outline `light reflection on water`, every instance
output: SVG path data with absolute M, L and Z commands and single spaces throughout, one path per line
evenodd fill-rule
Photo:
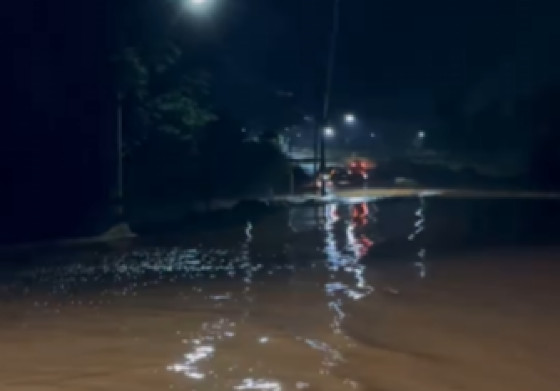
M 350 390 L 389 389 L 442 391 L 463 388 L 495 391 L 505 388 L 485 388 L 485 384 L 506 384 L 506 378 L 524 375 L 519 368 L 528 366 L 537 351 L 543 357 L 538 369 L 555 379 L 546 363 L 546 352 L 531 340 L 560 325 L 556 317 L 546 318 L 529 337 L 519 330 L 533 330 L 535 325 L 525 319 L 517 319 L 518 327 L 510 322 L 523 308 L 520 303 L 502 319 L 496 309 L 505 304 L 498 299 L 482 295 L 485 305 L 473 299 L 485 286 L 478 281 L 486 274 L 472 273 L 473 265 L 436 282 L 427 260 L 428 251 L 423 239 L 429 220 L 424 197 L 406 203 L 410 219 L 392 219 L 389 224 L 398 224 L 404 241 L 411 246 L 396 274 L 405 276 L 412 270 L 414 279 L 400 278 L 397 285 L 379 265 L 374 251 L 386 239 L 382 223 L 387 223 L 377 203 L 333 204 L 287 211 L 283 227 L 250 220 L 237 230 L 241 237 L 233 246 L 222 246 L 218 236 L 210 244 L 165 246 L 139 245 L 121 251 L 100 253 L 88 262 L 77 260 L 22 270 L 9 290 L 13 294 L 0 304 L 8 315 L 0 324 L 0 343 L 6 353 L 0 361 L 0 387 L 24 391 L 38 384 L 54 387 L 61 384 L 68 389 L 90 389 L 97 380 L 109 389 L 278 390 Z M 546 381 L 539 382 L 531 373 L 509 384 L 508 390 L 537 389 L 552 390 Z M 510 370 L 499 367 L 498 374 L 483 373 L 485 359 L 497 363 L 514 356 L 520 362 Z M 458 281 L 466 287 L 467 295 L 454 293 Z M 69 338 L 78 349 L 64 355 Z M 492 295 L 499 289 L 498 280 L 489 284 Z M 470 306 L 460 306 L 465 313 L 458 312 L 458 304 L 470 299 Z M 45 361 L 54 375 L 45 378 Z M 465 275 L 475 276 L 474 281 L 464 282 Z M 487 314 L 487 301 L 495 303 Z M 117 361 L 124 374 L 117 374 Z M 91 374 L 86 368 L 97 368 Z
M 327 267 L 330 272 L 330 281 L 325 284 L 325 292 L 327 297 L 329 309 L 333 312 L 333 319 L 331 326 L 334 334 L 342 334 L 341 325 L 346 315 L 344 311 L 344 297 L 353 300 L 360 300 L 372 293 L 375 289 L 367 283 L 364 274 L 365 266 L 359 262 L 367 253 L 373 242 L 366 238 L 364 234 L 357 234 L 356 229 L 365 227 L 368 223 L 369 213 L 368 206 L 364 203 L 350 206 L 351 211 L 349 220 L 341 219 L 338 210 L 338 205 L 334 204 L 325 205 L 325 251 L 327 258 Z M 342 225 L 346 242 L 344 246 L 338 247 L 334 230 L 335 223 Z M 346 283 L 337 279 L 349 280 L 346 275 L 351 276 L 350 282 Z
M 324 222 L 325 250 L 329 280 L 325 285 L 325 295 L 328 309 L 332 312 L 333 316 L 330 326 L 333 334 L 340 338 L 334 338 L 335 344 L 348 346 L 348 338 L 342 331 L 342 323 L 346 315 L 343 308 L 345 299 L 360 300 L 372 293 L 374 289 L 368 284 L 364 275 L 365 266 L 360 263 L 361 258 L 367 254 L 368 247 L 372 242 L 366 239 L 364 233 L 359 236 L 355 233 L 356 226 L 363 228 L 368 223 L 369 213 L 367 205 L 351 206 L 350 220 L 340 220 L 337 204 L 325 205 L 324 216 L 320 219 Z M 185 354 L 182 362 L 168 366 L 169 371 L 183 374 L 190 379 L 201 380 L 212 378 L 216 381 L 225 376 L 211 369 L 205 372 L 196 364 L 203 360 L 208 368 L 216 368 L 212 364 L 212 359 L 218 353 L 220 341 L 230 338 L 235 338 L 235 322 L 221 320 L 209 325 L 204 325 L 204 334 L 187 342 L 191 349 Z M 322 366 L 318 370 L 321 375 L 329 375 L 331 369 L 345 360 L 338 347 L 309 336 L 293 335 L 294 340 L 319 352 L 323 355 Z M 282 390 L 282 385 L 279 380 L 245 377 L 233 389 L 269 390 Z M 250 264 L 250 244 L 253 239 L 252 226 L 249 222 L 246 229 L 246 239 L 241 251 L 241 259 Z M 347 243 L 341 248 L 337 245 L 333 225 L 338 223 L 343 224 Z M 244 268 L 249 271 L 244 278 L 245 283 L 250 284 L 252 280 L 251 266 Z M 307 388 L 310 384 L 302 380 L 295 384 L 298 389 Z M 265 344 L 269 342 L 269 338 L 264 336 L 257 339 L 258 343 Z M 337 281 L 338 277 L 348 280 L 347 282 Z M 234 371 L 234 366 L 227 368 L 230 373 Z M 222 296 L 222 300 L 232 298 Z M 241 321 L 246 323 L 246 315 Z
M 409 236 L 409 240 L 414 241 L 425 229 L 425 198 L 421 196 L 419 198 L 419 205 L 418 210 L 414 213 L 418 218 L 414 225 L 416 230 Z M 419 277 L 423 279 L 427 277 L 427 267 L 425 262 L 426 254 L 426 250 L 423 246 L 417 253 L 418 259 L 414 264 L 417 268 Z

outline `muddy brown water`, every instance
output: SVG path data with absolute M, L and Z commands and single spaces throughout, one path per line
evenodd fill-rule
M 17 391 L 84 390 L 309 390 L 440 391 L 460 390 L 495 391 L 559 390 L 560 384 L 560 248 L 553 247 L 557 238 L 551 214 L 533 240 L 526 240 L 543 206 L 487 203 L 445 204 L 414 200 L 396 202 L 297 208 L 257 218 L 248 217 L 242 224 L 188 236 L 179 232 L 144 239 L 110 248 L 62 250 L 30 255 L 28 262 L 4 270 L 0 285 L 0 389 Z

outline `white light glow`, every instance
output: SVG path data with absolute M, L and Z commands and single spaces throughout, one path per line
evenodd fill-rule
M 184 6 L 189 10 L 194 13 L 200 14 L 213 13 L 211 12 L 215 5 L 215 0 L 183 0 Z
M 344 116 L 344 121 L 348 124 L 354 124 L 356 121 L 355 115 L 350 113 L 349 113 Z
M 327 126 L 329 127 L 325 127 L 324 131 L 324 135 L 329 138 L 330 138 L 334 137 L 335 133 L 335 131 L 333 127 Z

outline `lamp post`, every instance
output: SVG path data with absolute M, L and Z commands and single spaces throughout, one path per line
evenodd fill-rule
M 421 131 L 418 131 L 414 140 L 414 145 L 417 149 L 421 149 L 424 143 L 424 141 L 426 137 L 426 132 L 423 130 L 419 130 Z
M 336 55 L 337 44 L 339 32 L 340 10 L 340 0 L 334 0 L 333 5 L 332 21 L 333 25 L 330 40 L 328 59 L 326 77 L 326 82 L 323 106 L 323 124 L 322 129 L 328 128 L 328 119 L 330 107 L 330 102 Z M 326 134 L 320 134 L 320 169 L 319 169 L 321 176 L 321 195 L 326 195 L 326 182 L 323 174 L 325 173 L 326 169 L 325 142 Z M 316 131 L 319 132 L 319 127 Z
M 117 152 L 117 165 L 116 169 L 117 173 L 116 210 L 116 218 L 122 221 L 124 213 L 124 203 L 123 158 L 123 95 L 120 91 L 117 95 L 117 105 L 116 122 L 117 132 L 116 136 Z
M 323 174 L 326 170 L 325 142 L 325 138 L 329 136 L 323 131 L 328 128 L 328 120 L 330 108 L 330 103 L 336 56 L 337 43 L 339 34 L 340 14 L 340 0 L 333 0 L 332 17 L 332 29 L 330 37 L 329 49 L 327 62 L 326 81 L 323 102 L 323 109 L 321 123 L 316 124 L 314 142 L 314 156 L 316 161 L 316 150 L 319 149 L 320 156 L 319 173 Z M 207 11 L 215 0 L 182 0 L 186 5 L 194 11 L 199 12 Z M 326 196 L 326 183 L 322 174 L 321 177 L 321 194 Z M 348 123 L 353 123 L 355 119 L 352 115 L 348 115 L 344 120 Z

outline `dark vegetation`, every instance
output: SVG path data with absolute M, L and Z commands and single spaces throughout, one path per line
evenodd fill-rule
M 496 184 L 500 182 L 500 177 L 507 178 L 506 182 L 536 189 L 560 189 L 560 110 L 560 84 L 550 83 L 545 86 L 536 87 L 532 91 L 517 95 L 510 95 L 507 100 L 498 100 L 490 101 L 473 112 L 467 113 L 465 109 L 467 105 L 466 94 L 457 94 L 453 97 L 443 96 L 439 108 L 440 127 L 430 139 L 430 148 L 444 152 L 445 157 L 441 160 L 476 162 L 470 166 L 470 172 L 477 171 L 482 177 L 497 178 Z M 484 169 L 478 170 L 476 166 L 482 155 L 484 163 L 477 166 L 496 166 L 499 170 L 493 170 L 495 175 L 485 175 Z M 502 165 L 501 171 L 499 160 L 503 155 L 509 155 L 512 168 Z M 468 174 L 469 169 L 464 169 L 462 174 Z
M 56 3 L 33 0 L 10 7 L 8 33 L 13 39 L 7 47 L 7 58 L 14 58 L 14 65 L 8 74 L 4 100 L 11 103 L 3 118 L 7 131 L 0 153 L 4 178 L 0 243 L 35 240 L 98 233 L 111 223 L 117 178 L 117 111 L 121 107 L 124 150 L 125 205 L 132 211 L 155 209 L 167 205 L 274 191 L 285 190 L 289 183 L 289 165 L 270 137 L 257 142 L 245 142 L 240 118 L 217 107 L 215 97 L 222 86 L 214 81 L 209 67 L 214 61 L 200 46 L 193 33 L 196 26 L 177 22 L 177 3 L 163 1 L 158 8 L 146 0 L 95 1 L 87 4 L 64 0 Z M 27 38 L 24 44 L 20 40 L 22 31 Z

